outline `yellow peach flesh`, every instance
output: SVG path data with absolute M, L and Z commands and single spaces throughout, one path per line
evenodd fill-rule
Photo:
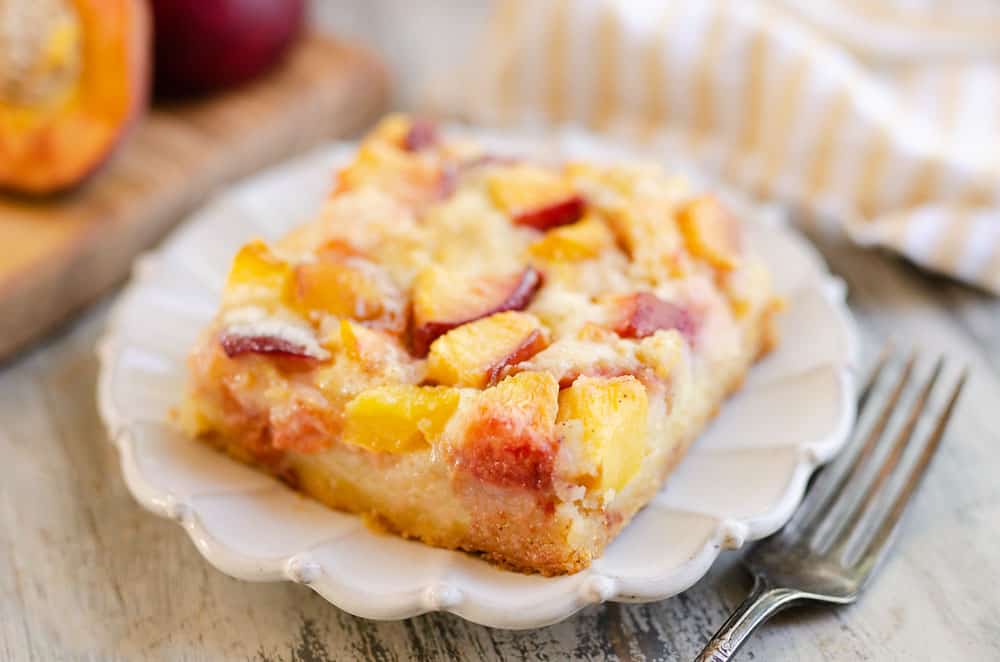
M 378 387 L 364 391 L 353 398 L 345 407 L 345 420 L 342 441 L 374 451 L 390 453 L 407 453 L 425 448 L 439 437 L 459 403 L 459 394 L 457 390 L 444 387 L 426 387 L 402 384 Z
M 598 469 L 597 489 L 601 491 L 609 489 L 621 491 L 637 472 L 646 453 L 648 400 L 645 388 L 634 376 L 613 378 L 580 377 L 569 387 L 560 393 L 558 421 L 577 420 L 582 424 L 582 442 L 588 458 Z

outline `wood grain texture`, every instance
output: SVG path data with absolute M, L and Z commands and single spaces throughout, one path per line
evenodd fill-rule
M 313 34 L 298 44 L 281 67 L 260 80 L 206 101 L 157 108 L 144 119 L 106 169 L 76 192 L 42 203 L 0 198 L 0 360 L 86 304 L 126 275 L 134 256 L 160 238 L 170 227 L 222 185 L 329 138 L 353 133 L 368 124 L 381 112 L 388 97 L 387 75 L 379 61 L 368 52 Z
M 649 605 L 596 605 L 553 627 L 521 632 L 490 630 L 441 613 L 399 622 L 374 622 L 351 617 L 298 584 L 245 584 L 213 570 L 177 525 L 144 512 L 128 494 L 118 470 L 116 454 L 98 420 L 94 399 L 96 368 L 93 345 L 107 317 L 104 303 L 59 336 L 0 370 L 0 575 L 0 660 L 252 660 L 258 662 L 327 662 L 331 660 L 689 660 L 748 589 L 748 578 L 738 565 L 739 552 L 726 552 L 702 583 L 675 598 Z M 849 282 L 851 306 L 858 317 L 869 355 L 889 336 L 972 361 L 975 371 L 935 464 L 915 500 L 893 554 L 859 604 L 838 610 L 804 609 L 782 614 L 751 640 L 742 660 L 891 660 L 1000 659 L 1000 596 L 994 588 L 1000 576 L 1000 489 L 994 475 L 1000 463 L 1000 431 L 994 421 L 1000 394 L 1000 302 L 950 282 L 924 275 L 896 259 L 825 240 L 820 244 L 835 270 Z

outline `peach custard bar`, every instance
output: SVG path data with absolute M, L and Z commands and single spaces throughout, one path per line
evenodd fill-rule
M 188 432 L 335 508 L 363 514 L 381 527 L 432 545 L 475 552 L 507 568 L 553 575 L 584 569 L 654 494 L 729 393 L 737 389 L 749 367 L 773 342 L 771 319 L 777 306 L 765 267 L 744 245 L 740 222 L 716 198 L 692 192 L 686 183 L 654 166 L 605 166 L 586 162 L 540 163 L 490 154 L 465 141 L 446 139 L 428 122 L 390 115 L 363 140 L 354 160 L 337 174 L 334 189 L 317 217 L 273 244 L 252 240 L 237 253 L 223 291 L 221 308 L 189 357 L 189 390 L 180 417 Z

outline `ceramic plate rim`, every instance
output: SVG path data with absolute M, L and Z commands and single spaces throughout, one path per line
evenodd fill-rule
M 436 610 L 452 612 L 470 621 L 489 626 L 516 629 L 542 626 L 563 620 L 585 606 L 602 601 L 632 602 L 661 600 L 688 589 L 705 574 L 723 549 L 734 549 L 775 532 L 789 519 L 801 500 L 810 474 L 843 446 L 854 420 L 856 331 L 846 303 L 843 282 L 829 273 L 813 247 L 795 232 L 771 221 L 776 231 L 785 233 L 797 250 L 809 256 L 823 272 L 815 286 L 844 325 L 849 348 L 845 362 L 836 366 L 841 398 L 840 412 L 835 425 L 822 437 L 798 443 L 799 457 L 782 495 L 771 510 L 756 517 L 744 519 L 717 519 L 717 526 L 696 555 L 666 575 L 615 579 L 590 568 L 571 591 L 553 591 L 548 597 L 517 610 L 464 594 L 461 587 L 434 581 L 419 589 L 378 596 L 361 594 L 318 566 L 307 549 L 287 556 L 266 560 L 240 552 L 213 536 L 192 504 L 150 481 L 139 466 L 135 439 L 137 422 L 119 409 L 112 395 L 115 362 L 128 341 L 121 335 L 120 320 L 131 299 L 128 295 L 155 277 L 163 255 L 187 231 L 210 218 L 212 210 L 224 205 L 229 197 L 251 190 L 268 177 L 276 177 L 324 154 L 349 154 L 355 143 L 336 142 L 253 176 L 213 199 L 157 250 L 138 259 L 133 276 L 119 296 L 99 346 L 98 404 L 101 417 L 119 453 L 121 468 L 127 486 L 139 503 L 155 514 L 174 520 L 184 528 L 201 554 L 215 567 L 230 576 L 251 581 L 288 580 L 308 585 L 333 604 L 353 614 L 374 619 L 401 619 Z M 565 130 L 554 134 L 564 152 L 581 151 L 566 144 L 574 141 L 607 144 L 580 132 Z M 765 215 L 774 213 L 741 199 L 738 203 L 751 213 Z M 514 134 L 487 133 L 501 142 Z

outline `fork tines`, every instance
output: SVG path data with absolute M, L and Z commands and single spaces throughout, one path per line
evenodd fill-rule
M 937 449 L 967 377 L 968 368 L 964 368 L 947 391 L 944 402 L 935 406 L 932 402 L 940 390 L 935 388 L 944 373 L 944 359 L 938 359 L 920 384 L 914 384 L 914 374 L 919 372 L 918 352 L 914 351 L 903 361 L 886 348 L 860 393 L 858 421 L 851 447 L 841 459 L 821 474 L 795 519 L 782 535 L 784 543 L 814 554 L 819 553 L 846 567 L 856 567 L 866 575 L 881 557 L 898 525 L 906 504 L 919 483 Z M 910 462 L 903 462 L 904 456 L 915 456 Z

